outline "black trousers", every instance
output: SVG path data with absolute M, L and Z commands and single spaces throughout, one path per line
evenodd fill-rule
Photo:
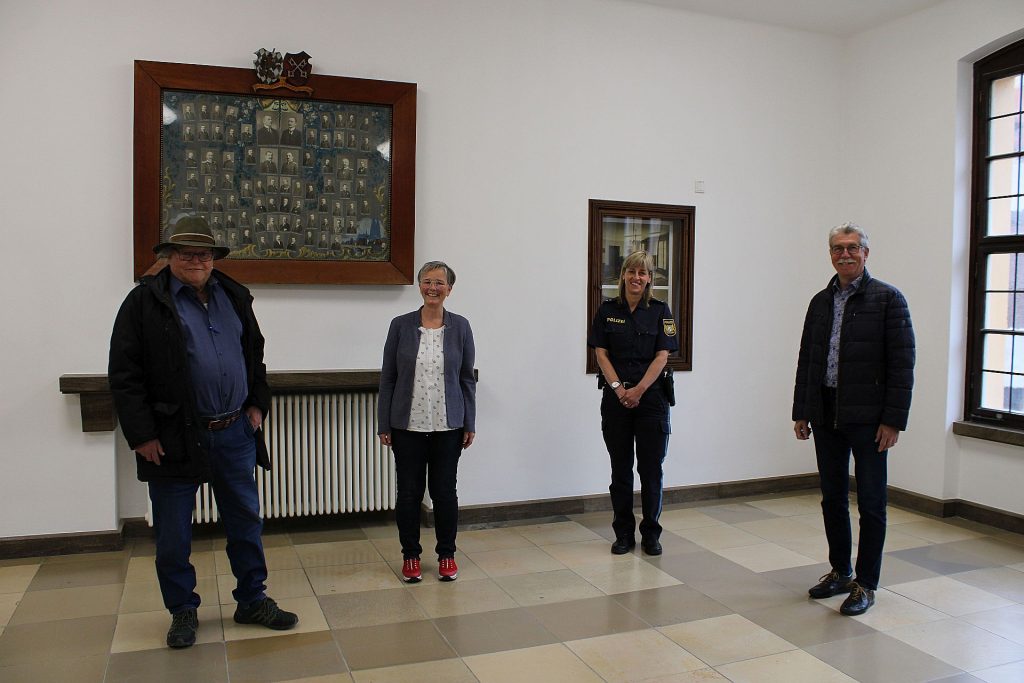
M 614 514 L 613 529 L 617 538 L 634 539 L 636 524 L 633 508 L 633 478 L 634 456 L 641 487 L 642 518 L 639 527 L 643 541 L 657 541 L 663 530 L 659 522 L 662 506 L 663 464 L 671 431 L 668 402 L 659 387 L 654 386 L 643 395 L 638 406 L 632 409 L 624 408 L 612 390 L 605 388 L 601 406 L 603 436 L 611 461 L 611 483 L 609 489 Z
M 887 451 L 878 452 L 875 440 L 878 424 L 835 424 L 835 391 L 822 388 L 825 413 L 823 422 L 812 424 L 817 463 L 820 479 L 824 526 L 829 545 L 829 560 L 832 568 L 844 575 L 851 574 L 852 534 L 849 511 L 849 463 L 851 452 L 854 459 L 854 471 L 857 487 L 857 502 L 859 514 L 859 535 L 855 579 L 864 588 L 874 590 L 878 587 L 886 529 L 887 479 Z
M 462 450 L 463 429 L 432 432 L 420 432 L 392 429 L 392 449 L 395 457 L 397 482 L 396 519 L 404 558 L 419 557 L 423 551 L 420 542 L 420 507 L 425 490 L 428 486 L 434 512 L 436 543 L 435 549 L 439 558 L 454 556 L 458 520 L 457 469 Z

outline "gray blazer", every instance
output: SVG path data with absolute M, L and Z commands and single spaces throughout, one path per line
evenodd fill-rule
M 420 309 L 397 317 L 392 320 L 384 348 L 378 399 L 378 434 L 390 433 L 393 428 L 407 429 L 410 417 L 416 360 L 420 341 Z M 445 386 L 445 399 L 448 427 L 475 433 L 475 349 L 472 331 L 468 319 L 445 310 L 443 317 L 445 329 L 443 345 Z

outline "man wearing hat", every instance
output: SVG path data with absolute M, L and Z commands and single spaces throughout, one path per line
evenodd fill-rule
M 190 562 L 193 503 L 201 482 L 211 483 L 227 539 L 226 550 L 237 585 L 232 594 L 238 603 L 233 620 L 284 631 L 297 625 L 297 615 L 280 609 L 265 593 L 267 570 L 261 538 L 262 526 L 254 470 L 256 463 L 269 470 L 269 460 L 261 428 L 271 400 L 263 358 L 264 340 L 255 317 L 249 290 L 213 267 L 213 261 L 227 256 L 229 248 L 217 245 L 205 219 L 188 214 L 175 222 L 170 238 L 153 249 L 168 264 L 154 276 L 144 276 L 123 302 L 114 323 L 109 356 L 109 380 L 123 434 L 136 454 L 138 478 L 148 484 L 156 547 L 156 569 L 164 604 L 173 616 L 166 643 L 173 648 L 190 647 L 196 639 L 200 598 L 196 591 L 196 571 Z

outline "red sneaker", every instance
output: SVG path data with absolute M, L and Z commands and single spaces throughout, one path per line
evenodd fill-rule
M 446 557 L 444 558 L 439 558 L 438 575 L 439 580 L 444 581 L 455 581 L 458 575 L 458 568 L 453 557 Z
M 422 577 L 420 564 L 420 560 L 417 556 L 413 558 L 406 558 L 403 563 L 403 567 L 402 572 L 405 582 L 409 583 L 413 583 L 421 581 Z

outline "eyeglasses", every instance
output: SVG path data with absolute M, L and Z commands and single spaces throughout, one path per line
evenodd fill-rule
M 851 255 L 856 255 L 866 248 L 862 245 L 858 244 L 852 245 L 834 245 L 830 247 L 830 250 L 833 255 L 842 255 L 845 251 Z
M 425 279 L 420 282 L 420 286 L 427 287 L 433 286 L 436 287 L 444 287 L 448 284 L 446 281 L 436 280 L 431 280 Z
M 204 263 L 211 261 L 214 255 L 211 251 L 191 252 L 187 252 L 177 251 L 177 257 L 182 261 L 187 262 L 198 261 Z

